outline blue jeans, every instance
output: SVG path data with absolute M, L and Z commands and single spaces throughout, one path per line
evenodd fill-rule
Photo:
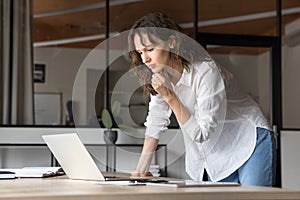
M 257 137 L 256 146 L 254 151 L 250 158 L 238 169 L 220 182 L 237 182 L 243 185 L 266 186 L 272 187 L 275 183 L 276 167 L 276 146 L 274 134 L 268 130 L 263 128 L 257 128 Z

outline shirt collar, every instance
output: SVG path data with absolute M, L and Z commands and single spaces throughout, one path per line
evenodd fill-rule
M 192 82 L 193 67 L 194 66 L 190 65 L 190 70 L 188 71 L 185 69 L 184 69 L 180 79 L 179 80 L 176 85 L 176 86 L 180 86 L 178 85 L 182 84 L 187 86 L 191 86 Z

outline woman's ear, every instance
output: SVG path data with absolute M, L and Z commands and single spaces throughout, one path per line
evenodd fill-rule
M 176 37 L 173 35 L 172 34 L 169 38 L 169 46 L 172 50 L 173 49 L 176 47 Z

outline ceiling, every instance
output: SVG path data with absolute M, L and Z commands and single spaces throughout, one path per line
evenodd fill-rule
M 33 29 L 34 46 L 58 46 L 78 48 L 93 48 L 99 44 L 105 38 L 106 20 L 105 0 L 33 0 L 33 10 L 34 14 Z M 198 26 L 200 32 L 258 35 L 276 36 L 276 0 L 199 0 L 198 4 L 199 20 Z M 181 25 L 186 33 L 193 36 L 193 24 L 194 0 L 114 0 L 110 0 L 110 22 L 109 27 L 111 33 L 120 32 L 129 30 L 135 20 L 148 13 L 159 11 L 165 12 L 175 19 L 175 21 Z M 300 17 L 300 0 L 282 0 L 282 29 L 284 34 L 284 25 Z

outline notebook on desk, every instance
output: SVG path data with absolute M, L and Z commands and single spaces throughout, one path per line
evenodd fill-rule
M 148 179 L 147 177 L 139 178 L 140 177 L 133 178 L 135 177 L 120 177 L 104 176 L 89 153 L 80 139 L 76 133 L 69 133 L 67 134 L 43 135 L 42 137 L 45 142 L 52 153 L 59 163 L 66 174 L 68 178 L 73 179 L 87 180 L 104 181 L 112 181 L 131 180 L 135 180 Z
M 11 174 L 11 178 L 39 178 L 50 177 L 55 176 L 64 175 L 64 173 L 61 167 L 25 167 L 21 168 L 12 168 L 0 169 L 0 177 L 1 179 L 1 174 Z

